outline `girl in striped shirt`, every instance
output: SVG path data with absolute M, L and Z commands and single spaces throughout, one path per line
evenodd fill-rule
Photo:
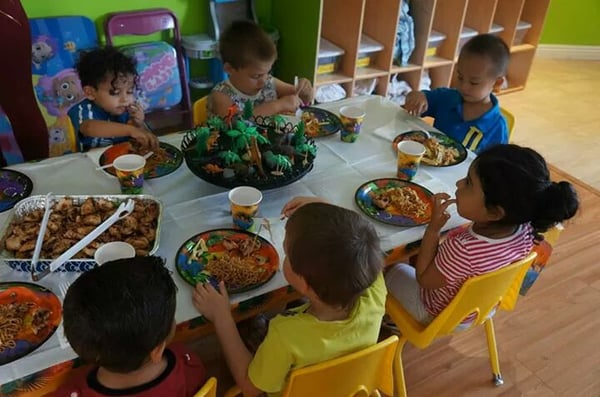
M 386 283 L 388 290 L 417 321 L 427 325 L 447 306 L 467 279 L 496 270 L 526 256 L 535 242 L 542 239 L 541 233 L 558 223 L 574 216 L 578 208 L 578 199 L 573 186 L 567 182 L 551 182 L 545 159 L 534 150 L 511 144 L 495 146 L 481 153 L 472 164 L 466 177 L 456 183 L 455 199 L 444 193 L 434 195 L 432 218 L 424 234 L 415 267 L 405 264 L 396 264 L 386 272 Z M 456 204 L 458 213 L 472 222 L 469 228 L 449 233 L 445 241 L 439 245 L 440 231 L 450 217 L 446 210 L 450 204 Z

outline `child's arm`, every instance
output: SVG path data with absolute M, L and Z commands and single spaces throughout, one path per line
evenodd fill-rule
M 286 83 L 273 77 L 275 85 L 277 94 L 279 98 L 289 95 L 297 95 L 301 99 L 303 104 L 307 105 L 311 104 L 314 98 L 314 91 L 312 86 L 309 80 L 305 78 L 299 78 L 297 87 L 291 84 Z
M 82 122 L 79 127 L 79 131 L 84 135 L 92 137 L 103 137 L 107 138 L 118 137 L 130 137 L 139 142 L 142 146 L 154 149 L 158 149 L 158 140 L 156 136 L 150 132 L 128 124 L 124 124 L 116 122 L 112 122 L 101 120 L 88 119 Z
M 424 234 L 415 266 L 417 281 L 422 288 L 429 289 L 441 288 L 447 284 L 445 277 L 438 269 L 434 263 L 434 259 L 437 253 L 441 230 L 450 217 L 446 210 L 448 206 L 456 202 L 456 200 L 450 199 L 450 195 L 443 193 L 438 193 L 433 196 L 433 207 L 431 220 Z
M 256 388 L 248 376 L 248 367 L 253 357 L 242 341 L 231 313 L 231 308 L 228 295 L 223 282 L 219 283 L 219 293 L 210 283 L 202 284 L 197 284 L 193 292 L 193 304 L 200 313 L 214 324 L 217 335 L 224 351 L 225 357 L 231 372 L 236 383 L 240 388 L 245 396 L 257 396 L 263 392 Z
M 404 107 L 409 114 L 419 117 L 428 110 L 428 101 L 426 96 L 423 92 L 419 91 L 411 91 L 406 97 Z

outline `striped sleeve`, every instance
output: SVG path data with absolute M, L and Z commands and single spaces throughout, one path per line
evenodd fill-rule
M 448 284 L 452 284 L 458 280 L 463 280 L 472 274 L 471 254 L 463 242 L 461 238 L 450 238 L 452 239 L 447 239 L 439 246 L 437 254 L 434 259 L 434 263 L 437 268 L 443 275 L 448 283 Z

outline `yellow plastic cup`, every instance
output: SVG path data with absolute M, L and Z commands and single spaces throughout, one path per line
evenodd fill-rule
M 361 108 L 354 106 L 343 106 L 340 110 L 340 118 L 343 127 L 341 131 L 341 140 L 345 142 L 352 143 L 356 141 L 360 133 L 362 124 L 364 120 L 365 115 L 365 111 Z
M 398 153 L 397 160 L 397 177 L 400 179 L 411 181 L 417 173 L 420 162 L 426 150 L 425 146 L 418 142 L 406 140 L 408 141 L 402 141 L 397 144 Z
M 231 189 L 228 195 L 230 203 L 233 222 L 234 227 L 239 229 L 246 230 L 250 229 L 253 225 L 255 217 L 258 211 L 260 202 L 262 201 L 262 193 L 256 188 L 248 186 L 242 186 Z
M 113 163 L 120 186 L 122 194 L 140 194 L 143 192 L 144 174 L 144 169 L 146 161 L 142 156 L 134 154 L 125 154 L 127 155 L 122 155 L 116 158 Z

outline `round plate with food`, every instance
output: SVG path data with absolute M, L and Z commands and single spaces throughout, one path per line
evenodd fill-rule
M 305 134 L 308 136 L 313 138 L 331 135 L 339 132 L 342 128 L 342 123 L 338 116 L 333 113 L 323 109 L 314 107 L 306 107 L 302 109 L 302 114 L 301 118 L 305 125 Z
M 422 164 L 437 167 L 444 167 L 458 164 L 465 160 L 467 156 L 467 151 L 463 145 L 444 134 L 436 131 L 428 131 L 432 137 L 428 139 L 423 131 L 409 131 L 401 134 L 395 137 L 392 144 L 395 152 L 398 143 L 405 140 L 410 140 L 422 143 L 425 147 L 426 151 L 421 161 Z
M 22 282 L 2 282 L 0 286 L 0 366 L 18 359 L 30 353 L 36 349 L 52 336 L 61 321 L 62 313 L 60 301 L 56 295 L 49 290 L 39 285 Z
M 433 193 L 424 187 L 420 185 L 407 181 L 393 178 L 382 178 L 369 181 L 360 186 L 355 193 L 355 201 L 359 208 L 368 216 L 374 219 L 391 225 L 408 227 L 425 224 L 430 221 L 433 203 L 432 200 Z
M 240 293 L 259 287 L 271 279 L 279 268 L 279 256 L 273 245 L 260 236 L 246 231 L 231 229 L 217 229 L 204 232 L 189 238 L 179 249 L 175 258 L 175 267 L 183 279 L 194 287 L 198 283 L 211 282 L 214 286 L 223 280 L 229 293 Z
M 11 209 L 18 202 L 27 197 L 32 193 L 33 183 L 29 177 L 22 173 L 11 169 L 0 169 L 0 212 L 1 212 Z
M 183 155 L 181 151 L 174 146 L 160 141 L 159 149 L 154 151 L 154 154 L 146 160 L 144 178 L 149 179 L 161 177 L 170 174 L 179 168 L 183 161 Z M 134 141 L 130 141 L 112 145 L 105 150 L 100 157 L 98 165 L 102 166 L 113 163 L 116 158 L 125 154 L 136 154 L 143 155 L 147 153 L 150 149 L 142 148 Z M 103 170 L 114 176 L 115 174 L 114 167 L 110 167 Z

